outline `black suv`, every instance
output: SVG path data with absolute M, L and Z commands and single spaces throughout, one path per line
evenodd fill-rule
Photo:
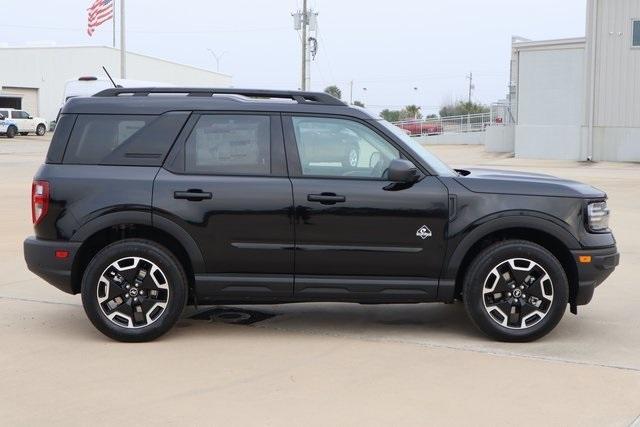
M 572 312 L 592 299 L 595 287 L 608 277 L 620 260 L 609 227 L 606 194 L 587 185 L 539 174 L 485 170 L 452 170 L 394 126 L 323 93 L 222 89 L 109 89 L 89 98 L 74 98 L 64 106 L 44 164 L 36 174 L 31 195 L 35 235 L 24 242 L 25 257 L 30 270 L 66 293 L 81 293 L 85 312 L 96 327 L 109 337 L 124 341 L 147 341 L 163 335 L 178 320 L 186 304 L 261 304 L 332 301 L 367 304 L 463 301 L 472 321 L 492 338 L 508 341 L 529 341 L 543 336 L 557 325 L 569 304 Z

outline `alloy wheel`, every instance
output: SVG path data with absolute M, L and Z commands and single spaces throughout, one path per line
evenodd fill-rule
M 147 259 L 139 257 L 126 257 L 118 260 L 109 265 L 100 276 L 97 285 L 97 301 L 104 315 L 113 323 L 121 327 L 130 328 L 142 328 L 150 325 L 157 321 L 166 310 L 170 295 L 168 282 L 165 273 L 154 263 Z
M 348 158 L 349 164 L 352 167 L 357 167 L 358 163 L 358 154 L 357 150 L 353 149 L 352 148 L 349 152 Z
M 493 321 L 509 329 L 527 329 L 539 323 L 549 312 L 553 302 L 554 290 L 552 281 L 546 270 L 539 264 L 531 260 L 523 258 L 513 258 L 502 262 L 493 268 L 484 281 L 483 290 L 483 303 L 485 309 Z

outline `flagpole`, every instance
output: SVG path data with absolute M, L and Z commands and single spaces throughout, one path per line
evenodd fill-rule
M 112 43 L 113 48 L 116 48 L 116 0 L 112 0 L 114 1 L 113 8 L 113 15 L 112 19 L 113 29 L 112 34 L 113 38 Z
M 120 22 L 121 40 L 120 53 L 121 51 L 121 78 L 126 80 L 126 41 L 125 18 L 125 0 L 121 0 L 120 4 L 121 12 Z

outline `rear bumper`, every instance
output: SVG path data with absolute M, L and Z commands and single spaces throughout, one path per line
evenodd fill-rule
M 577 266 L 578 276 L 578 286 L 576 295 L 574 297 L 575 305 L 586 305 L 591 301 L 596 287 L 603 283 L 606 278 L 611 274 L 619 263 L 620 257 L 616 247 L 614 246 L 610 248 L 594 250 L 587 250 L 571 251 Z M 579 260 L 583 256 L 590 256 L 592 262 L 584 263 Z
M 24 255 L 27 266 L 29 270 L 60 290 L 72 294 L 76 293 L 73 286 L 71 274 L 74 260 L 81 243 L 73 242 L 66 242 L 42 240 L 32 236 L 28 238 L 24 241 Z M 56 257 L 56 251 L 68 251 L 68 256 L 63 259 Z

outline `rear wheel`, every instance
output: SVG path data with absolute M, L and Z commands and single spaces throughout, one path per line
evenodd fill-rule
M 36 135 L 41 136 L 43 136 L 46 132 L 46 126 L 43 124 L 39 124 L 36 129 Z
M 11 139 L 15 137 L 17 133 L 17 128 L 14 126 L 9 126 L 6 133 L 7 138 Z
M 562 265 L 548 250 L 532 242 L 512 240 L 495 244 L 482 251 L 473 261 L 466 275 L 463 292 L 463 299 L 469 316 L 475 325 L 489 336 L 502 341 L 519 342 L 532 341 L 549 333 L 559 322 L 563 316 L 568 302 L 568 281 Z
M 128 239 L 111 244 L 99 252 L 90 262 L 83 277 L 81 293 L 84 308 L 87 315 L 96 328 L 109 337 L 118 341 L 135 342 L 150 341 L 166 333 L 178 320 L 186 304 L 187 296 L 187 280 L 184 270 L 179 262 L 167 249 L 151 241 L 135 239 Z

